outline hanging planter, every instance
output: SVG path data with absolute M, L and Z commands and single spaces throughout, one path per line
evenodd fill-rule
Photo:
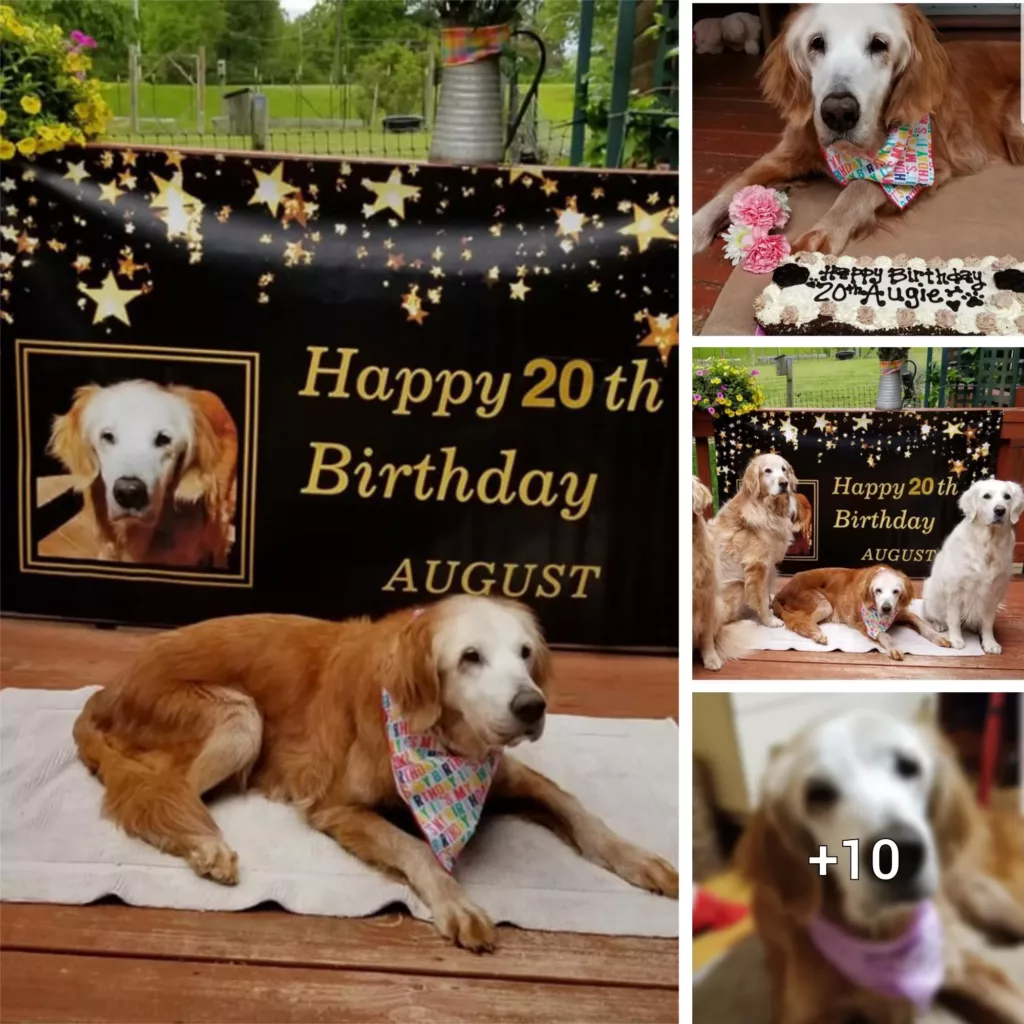
M 436 6 L 441 17 L 441 75 L 440 94 L 429 155 L 432 161 L 465 164 L 499 163 L 539 85 L 545 62 L 543 43 L 533 32 L 513 29 L 512 22 L 520 0 L 438 0 Z M 537 74 L 507 131 L 503 115 L 500 56 L 517 34 L 531 37 L 540 46 L 540 61 Z
M 889 348 L 881 347 L 877 350 L 880 362 L 880 377 L 876 401 L 876 409 L 901 409 L 903 401 L 903 390 L 901 373 L 904 361 L 909 357 L 909 348 Z

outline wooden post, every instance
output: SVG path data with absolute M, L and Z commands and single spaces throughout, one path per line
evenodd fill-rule
M 573 167 L 582 165 L 584 152 L 586 121 L 586 110 L 588 99 L 588 86 L 595 4 L 593 0 L 581 0 L 579 38 L 578 42 L 573 114 L 570 151 L 570 163 Z
M 254 150 L 267 150 L 269 143 L 269 107 L 267 94 L 258 93 L 251 96 L 251 112 L 252 144 Z
M 139 131 L 139 63 L 138 44 L 134 43 L 129 46 L 129 74 L 130 130 L 133 135 L 137 135 Z
M 435 71 L 433 50 L 428 48 L 424 85 L 424 127 L 427 132 L 432 131 L 434 115 L 434 100 L 435 92 L 434 85 Z
M 201 134 L 205 133 L 206 127 L 205 117 L 206 105 L 206 49 L 204 45 L 199 45 L 196 63 L 197 119 L 197 131 Z

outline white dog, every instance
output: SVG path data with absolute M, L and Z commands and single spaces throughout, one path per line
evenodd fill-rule
M 965 517 L 948 536 L 933 563 L 930 576 L 923 585 L 923 614 L 939 628 L 947 628 L 951 647 L 963 649 L 962 625 L 980 633 L 983 651 L 998 655 L 1002 650 L 993 633 L 997 608 L 1007 590 L 1012 572 L 1015 526 L 1024 511 L 1024 489 L 1017 483 L 995 480 L 979 480 L 960 496 L 958 503 Z

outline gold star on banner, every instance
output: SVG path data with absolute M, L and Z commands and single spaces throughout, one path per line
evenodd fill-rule
M 17 238 L 17 252 L 31 254 L 35 252 L 39 244 L 39 239 L 29 236 L 23 232 Z
M 395 270 L 400 269 L 405 265 L 405 257 L 400 253 L 388 255 L 386 263 L 386 268 Z
M 523 165 L 509 168 L 509 181 L 513 184 L 521 179 L 525 187 L 530 187 L 534 178 L 543 184 L 545 177 L 542 168 L 538 166 L 527 166 Z
M 486 277 L 489 282 L 497 282 L 500 278 L 499 266 L 492 266 L 487 272 Z
M 272 284 L 275 278 L 274 273 L 268 272 L 260 276 L 258 283 L 260 288 L 265 288 Z
M 429 315 L 422 307 L 422 303 L 418 295 L 418 285 L 410 285 L 410 291 L 402 296 L 401 308 L 407 313 L 407 320 L 422 325 L 425 318 Z
M 132 251 L 126 248 L 122 253 L 122 257 L 119 261 L 118 270 L 118 274 L 126 277 L 130 280 L 134 280 L 134 274 L 138 271 L 145 269 L 149 269 L 147 264 L 135 264 Z
M 542 184 L 542 190 L 546 196 L 551 196 L 558 192 L 558 183 L 553 179 L 544 178 Z
M 942 432 L 950 439 L 957 435 L 962 435 L 962 431 L 963 423 L 953 423 L 951 420 L 947 425 L 946 429 Z
M 440 247 L 436 247 L 431 254 L 431 259 L 436 262 L 439 262 L 443 257 L 443 251 Z
M 116 199 L 125 194 L 118 189 L 116 181 L 112 181 L 105 184 L 100 184 L 100 195 L 99 202 L 107 201 L 114 205 L 116 204 Z
M 435 305 L 439 305 L 442 300 L 442 287 L 436 287 L 438 288 L 428 289 L 427 296 L 428 301 Z
M 300 261 L 308 265 L 312 262 L 313 254 L 314 253 L 304 250 L 301 238 L 298 242 L 292 243 L 286 243 L 284 258 L 285 265 L 289 267 L 295 267 Z
M 253 168 L 257 186 L 247 205 L 265 203 L 275 219 L 278 215 L 278 210 L 281 203 L 286 197 L 297 191 L 297 187 L 282 181 L 283 169 L 283 162 L 279 162 L 269 174 Z
M 814 428 L 826 432 L 830 424 L 825 413 L 816 417 L 814 423 Z
M 258 304 L 269 304 L 269 297 L 265 292 L 260 292 L 258 298 Z
M 169 241 L 179 237 L 184 237 L 190 242 L 198 242 L 200 238 L 199 231 L 203 209 L 203 205 L 198 198 L 185 192 L 182 186 L 183 178 L 182 171 L 177 171 L 169 182 L 152 172 L 151 176 L 158 189 L 157 194 L 150 199 L 150 209 L 163 211 L 155 215 L 167 224 L 167 237 Z
M 980 451 L 975 450 L 971 456 L 972 461 L 978 461 L 980 458 Z
M 179 151 L 175 150 L 171 150 L 165 154 L 165 166 L 175 166 L 180 172 L 182 161 L 187 158 Z
M 440 266 L 433 266 L 430 270 L 430 274 L 433 278 L 438 279 L 442 278 L 446 275 L 443 270 Z
M 876 466 L 876 461 L 874 455 L 869 455 L 867 459 L 868 465 L 873 468 Z
M 113 167 L 114 159 L 114 154 L 110 151 L 105 151 L 101 153 L 100 159 L 101 165 L 104 169 L 109 169 Z
M 93 320 L 94 325 L 112 316 L 130 327 L 130 322 L 127 312 L 126 305 L 143 292 L 137 290 L 119 289 L 113 272 L 109 272 L 99 288 L 89 288 L 83 283 L 79 284 L 78 289 L 96 304 Z
M 134 190 L 137 184 L 137 180 L 130 170 L 127 169 L 119 173 L 117 177 L 119 183 L 127 190 Z
M 592 190 L 591 197 L 596 200 L 602 198 L 605 194 L 605 190 L 601 187 L 596 187 Z
M 129 149 L 121 152 L 122 161 L 124 166 L 136 166 L 137 154 Z
M 91 268 L 91 257 L 84 255 L 78 255 L 71 265 L 76 272 L 80 274 Z
M 618 233 L 636 237 L 639 252 L 645 252 L 653 239 L 677 240 L 677 236 L 672 235 L 663 225 L 664 220 L 671 212 L 671 208 L 666 208 L 660 211 L 649 212 L 634 203 L 632 207 L 634 222 L 620 229 Z
M 63 177 L 72 181 L 77 185 L 81 185 L 82 181 L 90 177 L 85 168 L 85 162 L 73 163 L 68 160 L 67 167 L 67 171 Z
M 287 226 L 291 221 L 295 221 L 304 228 L 307 227 L 307 205 L 300 189 L 295 196 L 291 196 L 283 200 L 284 213 L 282 220 L 282 226 Z
M 926 439 L 928 435 L 933 429 L 931 425 L 927 423 L 923 423 L 920 428 L 921 437 Z
M 969 441 L 974 439 L 977 435 L 977 430 L 973 427 L 968 427 L 964 434 L 965 438 Z
M 564 236 L 574 241 L 579 242 L 581 232 L 589 218 L 584 214 L 578 211 L 575 197 L 570 197 L 566 202 L 566 208 L 562 210 L 556 210 L 557 215 L 556 220 L 557 225 L 556 236 Z
M 678 346 L 679 339 L 678 332 L 678 314 L 670 317 L 667 313 L 654 316 L 648 314 L 646 318 L 651 332 L 639 343 L 639 347 L 656 347 L 663 363 L 667 365 L 670 357 L 671 348 Z
M 510 297 L 514 300 L 525 301 L 526 294 L 533 289 L 527 286 L 524 280 L 520 279 L 515 282 L 510 284 Z
M 951 460 L 951 472 L 956 473 L 958 477 L 967 470 L 962 460 Z
M 67 248 L 66 244 L 56 239 L 50 239 L 47 243 L 48 247 L 54 252 L 63 252 Z
M 988 457 L 990 449 L 988 441 L 980 445 L 979 451 L 983 457 Z
M 837 443 L 831 440 L 827 440 L 826 443 L 826 449 L 834 449 Z
M 798 440 L 799 433 L 798 429 L 794 426 L 789 418 L 780 423 L 780 430 L 785 440 L 794 443 Z
M 500 223 L 496 223 L 489 228 L 490 234 L 494 237 L 501 237 L 502 230 L 502 226 Z
M 415 202 L 419 200 L 421 187 L 403 184 L 400 168 L 394 168 L 385 182 L 375 182 L 367 178 L 362 179 L 361 185 L 376 195 L 375 202 L 363 206 L 364 217 L 368 218 L 385 209 L 390 210 L 403 220 L 405 216 L 405 201 Z
M 460 257 L 467 262 L 471 261 L 472 257 L 472 251 L 469 249 L 465 249 L 460 253 Z
M 232 213 L 232 209 L 229 205 L 225 205 L 220 209 L 216 215 L 217 220 L 222 224 L 227 223 Z
M 594 280 L 588 283 L 588 289 L 593 293 L 597 293 L 600 289 L 600 281 Z
M 869 425 L 874 421 L 866 413 L 852 420 L 853 429 L 867 430 Z

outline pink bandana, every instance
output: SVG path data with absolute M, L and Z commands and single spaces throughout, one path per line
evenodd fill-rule
M 862 604 L 860 613 L 868 635 L 872 640 L 876 639 L 881 632 L 887 631 L 897 613 L 896 607 L 888 616 L 883 617 L 874 606 L 869 607 Z
M 944 977 L 943 937 L 941 920 L 933 901 L 919 903 L 907 932 L 893 941 L 878 942 L 855 938 L 818 914 L 809 924 L 809 935 L 816 948 L 840 974 L 859 986 L 889 997 L 910 1000 L 922 1011 L 927 1010 L 941 987 Z
M 500 760 L 500 754 L 492 754 L 482 761 L 476 761 L 448 752 L 437 739 L 426 733 L 411 733 L 389 693 L 383 689 L 382 701 L 393 774 L 399 794 L 410 809 L 432 851 L 446 871 L 451 872 L 458 857 L 476 830 L 494 773 Z
M 823 150 L 826 162 L 835 179 L 844 187 L 850 181 L 859 179 L 875 181 L 881 185 L 890 200 L 902 210 L 920 193 L 922 188 L 934 184 L 930 115 L 926 114 L 915 124 L 903 124 L 891 128 L 881 149 L 874 155 L 850 156 L 832 147 Z

